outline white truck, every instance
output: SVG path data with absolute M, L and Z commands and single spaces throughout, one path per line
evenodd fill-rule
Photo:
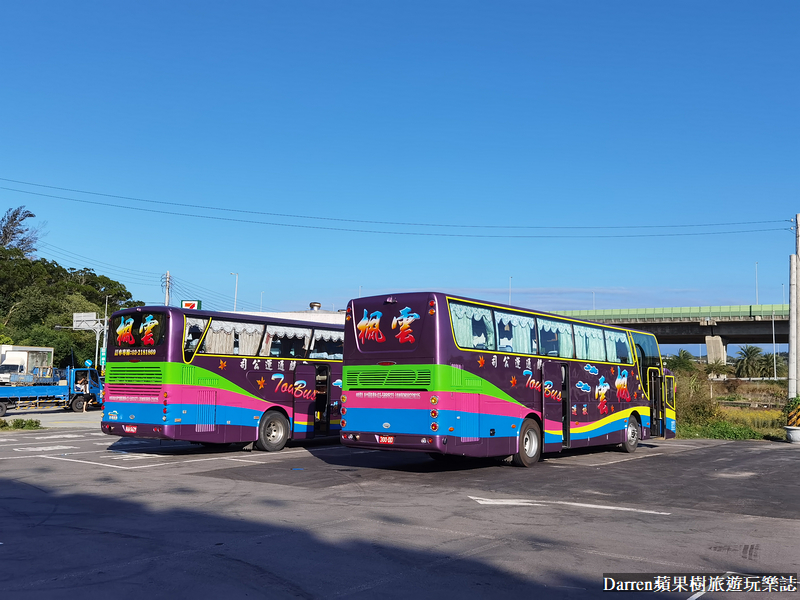
M 33 347 L 9 345 L 0 345 L 0 385 L 10 385 L 12 375 L 52 375 L 54 349 L 50 347 Z

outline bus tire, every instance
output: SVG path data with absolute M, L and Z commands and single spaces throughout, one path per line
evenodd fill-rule
M 521 426 L 519 436 L 519 449 L 517 453 L 512 456 L 512 462 L 515 466 L 522 467 L 532 467 L 539 461 L 541 454 L 541 429 L 538 423 L 532 419 L 524 419 Z
M 72 401 L 70 406 L 72 411 L 77 413 L 83 411 L 86 401 L 83 396 L 78 395 L 74 397 Z
M 277 411 L 267 411 L 260 421 L 259 428 L 259 433 L 256 445 L 260 450 L 272 452 L 281 450 L 286 444 L 289 438 L 290 428 L 288 419 L 281 413 Z
M 641 438 L 641 427 L 636 417 L 632 413 L 628 419 L 625 431 L 625 437 L 622 446 L 627 453 L 634 453 Z
M 7 410 L 7 404 L 2 402 L 0 402 L 0 417 L 2 417 L 6 414 Z

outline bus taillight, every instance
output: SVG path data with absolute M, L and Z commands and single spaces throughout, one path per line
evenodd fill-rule
M 439 414 L 437 409 L 432 409 L 430 412 L 431 419 L 432 418 L 437 418 Z
M 432 423 L 430 427 L 433 432 L 438 431 L 439 426 L 438 423 L 434 423 L 436 422 Z
M 438 397 L 434 396 L 432 396 L 430 400 L 431 404 L 435 405 L 438 404 Z

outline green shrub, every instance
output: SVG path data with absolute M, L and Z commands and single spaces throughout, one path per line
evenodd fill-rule
M 696 438 L 719 439 L 734 440 L 763 439 L 766 437 L 773 439 L 772 435 L 765 435 L 745 425 L 736 424 L 725 421 L 716 420 L 705 424 L 684 424 L 678 423 L 677 430 L 677 437 L 682 438 Z
M 749 426 L 732 423 L 725 421 L 716 420 L 709 423 L 707 427 L 708 437 L 712 439 L 744 440 L 749 439 L 762 439 L 763 436 Z
M 41 421 L 34 419 L 20 419 L 18 418 L 10 420 L 10 422 L 4 419 L 0 419 L 0 429 L 15 429 L 34 430 L 41 429 Z

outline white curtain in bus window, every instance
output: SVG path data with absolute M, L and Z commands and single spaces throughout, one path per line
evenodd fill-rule
M 216 319 L 212 319 L 202 347 L 201 352 L 207 354 L 223 354 L 232 355 L 234 352 L 234 331 L 235 323 Z
M 540 353 L 549 356 L 554 356 L 568 358 L 573 358 L 574 354 L 574 347 L 572 335 L 572 325 L 569 323 L 540 318 L 537 318 L 539 334 Z
M 341 360 L 343 357 L 343 345 L 344 333 L 339 331 L 329 330 L 315 329 L 312 347 L 308 358 L 327 359 L 336 359 Z
M 234 324 L 234 331 L 237 338 L 238 346 L 238 354 L 246 356 L 255 356 L 264 331 L 264 324 L 242 323 L 238 322 Z
M 522 315 L 495 310 L 495 319 L 497 326 L 498 349 L 502 351 L 526 354 L 536 354 L 536 327 L 535 318 Z
M 494 329 L 491 310 L 476 306 L 451 302 L 450 310 L 456 342 L 461 348 L 471 348 L 485 350 L 495 350 Z
M 187 360 L 195 353 L 198 344 L 206 328 L 208 319 L 189 317 L 186 320 L 185 333 L 184 350 Z
M 597 327 L 593 327 L 573 324 L 575 344 L 576 358 L 580 359 L 596 361 L 606 361 L 606 353 L 603 330 Z
M 608 358 L 608 362 L 630 364 L 631 355 L 627 336 L 626 332 L 610 330 L 605 330 L 606 347 Z
M 268 354 L 261 355 L 284 358 L 299 357 L 304 357 L 306 350 L 309 346 L 311 335 L 311 329 L 275 325 L 269 324 L 267 327 L 267 334 L 269 341 L 265 340 L 267 347 Z M 263 353 L 265 349 L 263 345 L 261 351 Z

